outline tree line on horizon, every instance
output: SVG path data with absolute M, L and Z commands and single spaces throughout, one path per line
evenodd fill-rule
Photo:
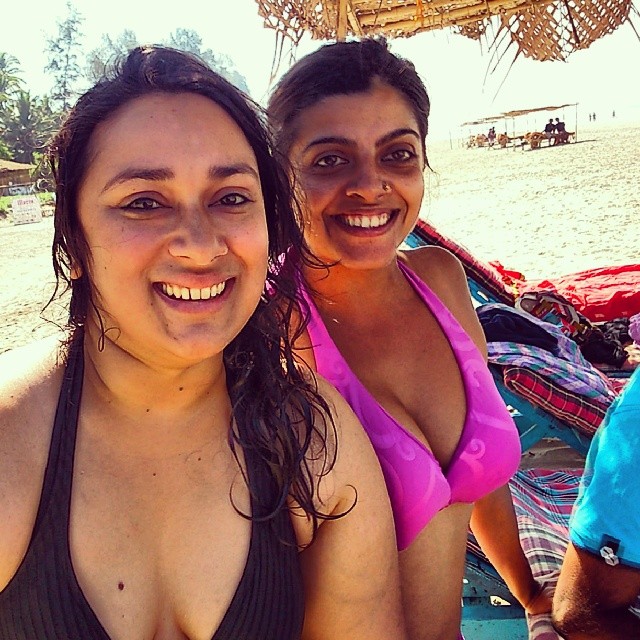
M 67 2 L 67 16 L 57 23 L 57 33 L 46 39 L 47 64 L 43 70 L 52 77 L 52 89 L 46 95 L 35 95 L 24 85 L 19 60 L 8 52 L 0 51 L 0 159 L 38 166 L 36 177 L 46 177 L 46 171 L 41 162 L 46 144 L 78 97 L 106 73 L 116 60 L 141 43 L 133 31 L 126 30 L 114 37 L 103 33 L 99 46 L 84 55 L 82 25 L 85 19 L 72 4 Z M 244 92 L 249 93 L 246 79 L 235 69 L 230 57 L 203 48 L 202 37 L 194 30 L 176 28 L 162 44 L 195 54 Z

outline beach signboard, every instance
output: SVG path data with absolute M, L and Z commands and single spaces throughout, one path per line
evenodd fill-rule
M 14 197 L 11 201 L 12 211 L 12 216 L 14 225 L 40 222 L 42 219 L 41 207 L 39 198 L 35 195 L 23 195 Z

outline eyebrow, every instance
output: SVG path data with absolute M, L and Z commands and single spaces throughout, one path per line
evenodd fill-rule
M 415 129 L 409 128 L 398 128 L 386 134 L 375 142 L 375 146 L 378 147 L 382 146 L 392 140 L 405 135 L 411 135 L 420 141 L 420 135 Z M 318 138 L 312 140 L 305 148 L 306 151 L 314 147 L 326 144 L 335 144 L 353 146 L 354 141 L 348 138 L 340 136 L 326 136 Z
M 115 186 L 133 180 L 158 181 L 165 181 L 174 177 L 175 175 L 171 169 L 165 168 L 158 168 L 152 169 L 146 168 L 130 167 L 120 172 L 108 181 L 102 190 L 103 193 Z M 217 166 L 211 166 L 208 171 L 208 178 L 213 179 L 222 179 L 238 175 L 249 175 L 259 180 L 259 176 L 257 172 L 253 167 L 246 163 L 237 163 L 237 164 Z

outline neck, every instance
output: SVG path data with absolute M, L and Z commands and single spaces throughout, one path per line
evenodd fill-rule
M 217 357 L 184 367 L 161 366 L 143 361 L 105 338 L 103 350 L 98 349 L 98 335 L 87 323 L 84 345 L 85 362 L 83 390 L 83 411 L 95 425 L 109 425 L 109 433 L 128 447 L 148 446 L 151 442 L 161 448 L 183 447 L 189 441 L 211 438 L 213 428 L 221 435 L 227 433 L 231 412 L 222 353 Z
M 305 268 L 304 276 L 312 291 L 314 299 L 319 306 L 324 306 L 323 301 L 335 307 L 345 308 L 352 307 L 356 310 L 368 310 L 384 305 L 388 305 L 391 297 L 407 287 L 406 279 L 400 270 L 397 258 L 384 267 L 374 269 L 352 269 L 338 264 L 326 269 Z

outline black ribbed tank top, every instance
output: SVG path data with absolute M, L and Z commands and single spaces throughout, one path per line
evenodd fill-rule
M 77 339 L 71 348 L 58 403 L 39 507 L 30 543 L 24 558 L 16 573 L 0 595 L 0 640 L 110 640 L 86 599 L 76 579 L 71 560 L 69 542 L 69 518 L 76 434 L 83 375 L 83 356 L 82 339 Z M 303 587 L 295 536 L 289 513 L 283 509 L 277 516 L 265 522 L 252 522 L 250 546 L 245 569 L 230 605 L 212 640 L 294 640 L 300 637 L 304 612 Z M 268 470 L 247 451 L 245 457 L 251 494 L 252 514 L 260 514 L 260 504 L 269 504 L 269 500 L 259 499 L 273 494 L 274 485 Z

